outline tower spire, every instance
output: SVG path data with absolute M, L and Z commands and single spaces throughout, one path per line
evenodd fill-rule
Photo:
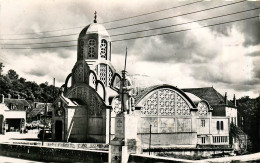
M 94 23 L 97 23 L 97 19 L 96 21 L 97 16 L 97 12 L 95 10 L 94 15 Z

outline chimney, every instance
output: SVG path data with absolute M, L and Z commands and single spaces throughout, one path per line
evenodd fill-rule
M 8 96 L 8 99 L 11 99 L 11 94 L 6 95 Z
M 225 92 L 224 101 L 225 104 L 227 105 L 228 104 L 227 93 L 228 92 Z
M 60 91 L 60 95 L 63 96 L 64 96 L 64 87 L 61 87 Z
M 233 103 L 236 108 L 237 104 L 235 95 L 234 93 L 233 102 Z
M 4 103 L 4 95 L 2 93 L 0 96 L 0 101 L 1 99 L 0 103 Z

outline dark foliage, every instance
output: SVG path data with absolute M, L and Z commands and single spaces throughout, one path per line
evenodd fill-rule
M 37 83 L 29 81 L 26 81 L 26 79 L 22 77 L 19 78 L 19 75 L 13 70 L 9 70 L 7 74 L 5 75 L 1 74 L 3 67 L 4 67 L 2 63 L 0 63 L 0 93 L 5 95 L 3 96 L 8 97 L 8 94 L 10 94 L 12 98 L 16 98 L 21 97 L 19 98 L 34 100 L 40 102 L 53 102 L 54 97 L 57 97 L 58 93 L 58 88 L 51 85 L 48 85 L 48 82 L 43 83 L 39 85 Z
M 255 152 L 260 151 L 259 147 L 260 141 L 259 143 L 260 133 L 259 134 L 260 130 L 259 124 L 260 118 L 260 96 L 254 99 L 252 99 L 247 96 L 241 98 L 237 101 L 238 109 L 239 114 L 238 123 L 241 128 L 249 137 L 249 141 L 252 142 L 252 147 L 249 147 L 247 148 L 252 150 L 249 152 Z

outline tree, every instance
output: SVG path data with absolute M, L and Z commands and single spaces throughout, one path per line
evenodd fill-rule
M 19 80 L 19 82 L 24 84 L 26 81 L 26 79 L 22 77 L 20 77 Z
M 3 67 L 6 67 L 2 64 L 4 63 L 0 63 L 0 76 L 1 76 L 3 71 Z
M 16 72 L 17 71 L 15 71 L 11 69 L 10 69 L 7 74 L 8 77 L 12 80 L 16 80 L 20 77 L 19 76 Z
M 260 131 L 259 124 L 259 117 L 260 97 L 256 98 L 257 99 L 252 99 L 247 96 L 241 98 L 237 101 L 238 107 L 238 111 L 243 118 L 243 126 L 241 126 L 244 132 L 248 135 L 250 140 L 252 143 L 252 152 L 256 152 L 259 144 L 259 129 Z

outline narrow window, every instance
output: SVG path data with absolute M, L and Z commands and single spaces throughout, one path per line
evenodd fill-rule
M 100 54 L 101 58 L 105 58 L 106 60 L 107 56 L 107 41 L 104 39 L 101 40 L 100 49 Z
M 96 41 L 94 39 L 90 39 L 88 42 L 88 49 L 89 47 L 88 52 L 88 57 L 91 58 L 95 57 L 95 53 Z
M 218 122 L 217 120 L 217 130 L 220 130 L 219 120 Z
M 224 125 L 222 120 L 221 122 L 221 130 L 225 129 L 224 128 Z
M 202 137 L 202 144 L 205 144 L 205 137 Z
M 205 127 L 205 120 L 201 120 L 201 127 Z

